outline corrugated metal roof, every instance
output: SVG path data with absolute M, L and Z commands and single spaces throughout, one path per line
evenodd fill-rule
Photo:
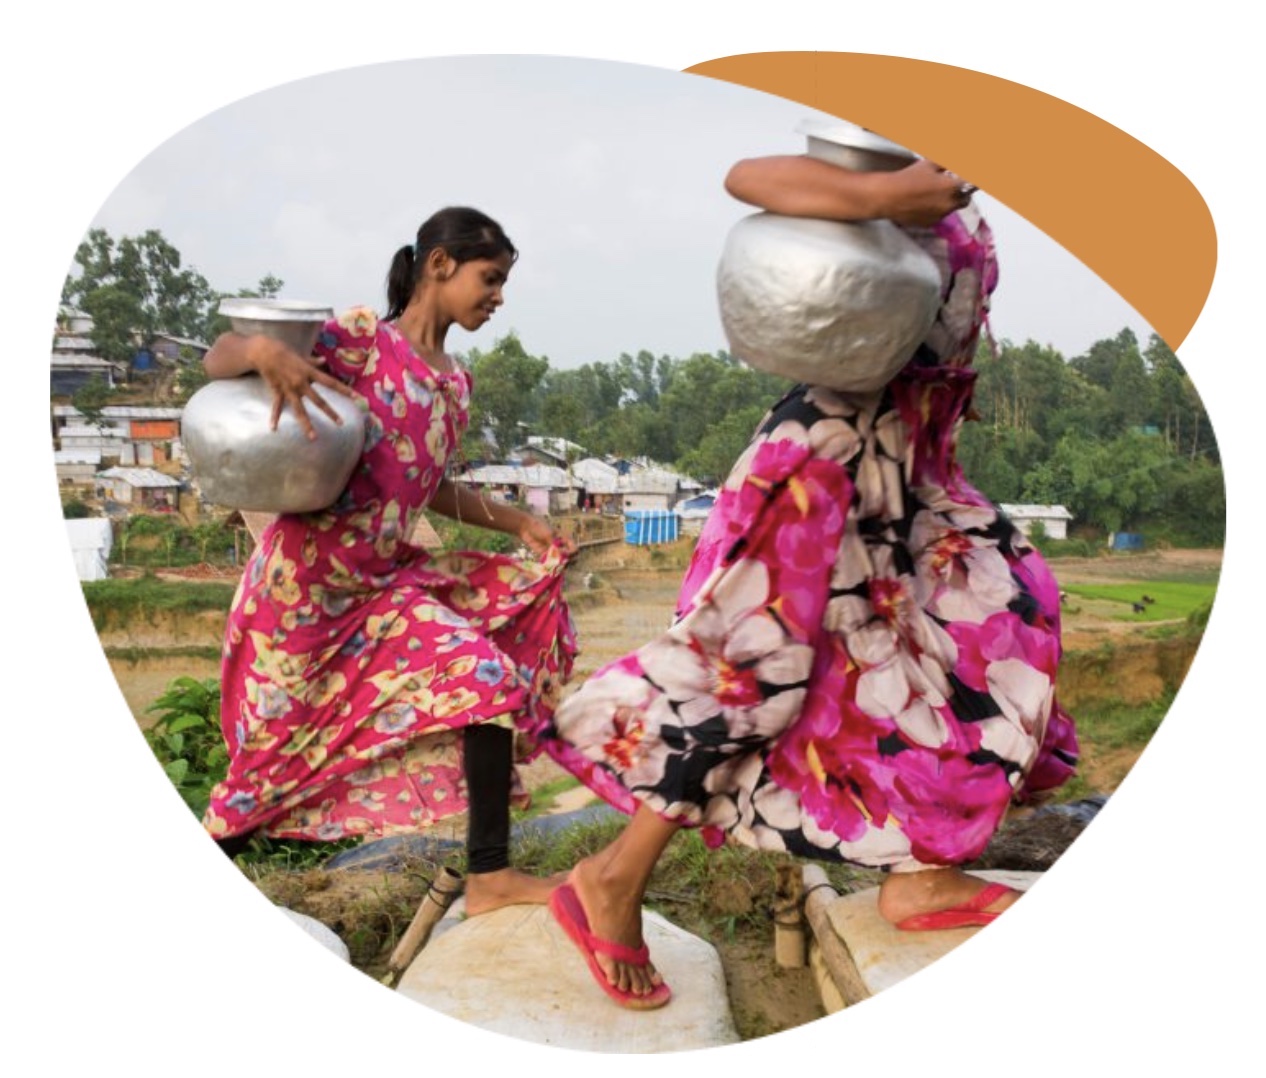
M 565 471 L 557 467 L 545 465 L 526 466 L 499 464 L 476 468 L 459 477 L 461 480 L 478 484 L 526 486 L 536 488 L 569 488 L 575 484 L 569 481 Z
M 54 450 L 54 458 L 55 464 L 84 464 L 99 465 L 103 456 L 99 449 L 91 448 L 76 448 Z
M 91 439 L 122 440 L 126 438 L 127 431 L 113 427 L 68 425 L 62 428 L 58 435 L 59 439 Z
M 643 469 L 620 477 L 618 481 L 618 490 L 628 493 L 673 493 L 677 490 L 681 477 L 673 473 L 658 469 Z
M 586 479 L 614 479 L 618 474 L 618 470 L 613 466 L 596 458 L 586 458 L 573 464 L 572 469 L 573 475 Z
M 165 333 L 156 333 L 154 339 L 160 339 L 171 341 L 179 345 L 185 345 L 205 352 L 210 350 L 210 345 L 202 341 L 194 339 L 181 337 Z
M 1061 505 L 1019 504 L 1000 504 L 999 508 L 1008 516 L 1014 518 L 1031 518 L 1035 517 L 1072 520 L 1073 516 L 1067 508 Z
M 136 467 L 114 467 L 97 474 L 100 478 L 119 479 L 134 487 L 141 488 L 168 487 L 177 487 L 181 485 L 179 481 L 152 468 Z
M 180 407 L 159 407 L 114 405 L 104 407 L 101 413 L 104 418 L 133 419 L 179 419 L 183 413 Z M 82 415 L 73 405 L 56 405 L 53 409 L 54 416 L 58 418 L 71 418 Z
M 583 454 L 586 450 L 581 446 L 561 437 L 529 436 L 523 448 L 531 449 L 546 453 L 561 460 L 565 460 L 569 452 L 573 451 L 577 454 Z
M 63 353 L 53 352 L 50 359 L 50 367 L 55 370 L 76 369 L 94 369 L 111 368 L 122 371 L 122 365 L 108 361 L 98 356 L 73 353 Z

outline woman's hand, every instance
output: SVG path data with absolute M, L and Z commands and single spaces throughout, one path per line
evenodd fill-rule
M 270 428 L 276 431 L 284 405 L 289 405 L 306 437 L 311 440 L 317 437 L 304 401 L 311 402 L 335 423 L 342 426 L 343 421 L 315 387 L 320 385 L 355 400 L 358 395 L 349 387 L 284 345 L 267 338 L 261 338 L 268 343 L 258 348 L 255 354 L 254 368 L 274 393 L 274 403 L 270 419 Z
M 257 373 L 274 392 L 274 404 L 269 425 L 276 431 L 283 406 L 289 404 L 307 438 L 317 437 L 303 401 L 309 400 L 335 422 L 341 424 L 341 420 L 315 387 L 319 385 L 353 399 L 359 399 L 359 394 L 282 343 L 267 336 L 244 336 L 231 332 L 220 335 L 204 358 L 204 367 L 210 378 L 217 379 L 233 378 L 252 372 Z
M 929 161 L 920 159 L 901 169 L 891 172 L 873 174 L 879 203 L 877 215 L 909 227 L 931 227 L 949 214 L 966 206 L 976 188 L 954 174 Z
M 575 553 L 577 547 L 571 538 L 557 535 L 546 521 L 530 514 L 524 514 L 524 519 L 518 530 L 518 538 L 537 557 L 543 556 L 555 543 L 569 556 Z

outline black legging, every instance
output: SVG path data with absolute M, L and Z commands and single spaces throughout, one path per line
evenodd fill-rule
M 471 874 L 489 873 L 509 867 L 510 804 L 510 781 L 512 769 L 513 734 L 509 729 L 491 724 L 478 724 L 464 727 L 464 769 L 467 787 L 468 811 L 467 840 L 467 871 Z
M 467 833 L 467 872 L 473 874 L 494 872 L 509 867 L 509 843 L 510 821 L 509 807 L 513 741 L 512 731 L 488 723 L 464 727 L 463 755 L 469 807 Z M 216 840 L 227 857 L 234 858 L 247 847 L 253 831 Z

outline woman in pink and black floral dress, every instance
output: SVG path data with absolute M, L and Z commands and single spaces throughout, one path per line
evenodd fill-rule
M 1058 591 L 1040 556 L 990 502 L 966 481 L 955 459 L 955 434 L 972 401 L 973 359 L 997 276 L 991 235 L 958 178 L 922 160 L 896 172 L 855 173 L 807 156 L 743 161 L 731 171 L 726 187 L 743 201 L 780 214 L 850 220 L 885 217 L 905 227 L 942 269 L 943 293 L 938 320 L 904 370 L 881 392 L 853 394 L 800 385 L 772 409 L 725 483 L 686 573 L 672 627 L 633 654 L 604 667 L 559 708 L 546 748 L 560 762 L 633 820 L 612 846 L 580 863 L 551 899 L 551 910 L 584 955 L 601 987 L 624 1006 L 647 1008 L 667 1003 L 670 991 L 650 962 L 641 934 L 641 906 L 650 870 L 679 826 L 699 827 L 712 845 L 729 837 L 755 847 L 890 870 L 880 890 L 880 914 L 904 930 L 986 924 L 1018 896 L 957 869 L 980 854 L 1012 802 L 1059 784 L 1071 774 L 1077 751 L 1072 724 L 1055 703 L 1054 679 L 1060 654 Z
M 467 905 L 472 914 L 514 902 L 545 901 L 551 884 L 512 870 L 507 855 L 516 731 L 530 754 L 537 748 L 532 732 L 548 719 L 575 654 L 574 634 L 562 594 L 563 567 L 572 546 L 556 538 L 545 521 L 509 506 L 489 503 L 444 476 L 467 421 L 472 379 L 443 349 L 452 324 L 473 332 L 497 310 L 516 252 L 498 224 L 475 210 L 450 207 L 424 222 L 414 243 L 396 252 L 388 280 L 389 312 L 383 320 L 367 309 L 354 309 L 326 324 L 312 357 L 301 357 L 272 339 L 225 334 L 205 357 L 213 378 L 257 372 L 274 388 L 279 409 L 289 406 L 313 436 L 305 407 L 324 407 L 316 387 L 362 397 L 366 411 L 366 441 L 361 461 L 338 501 L 322 512 L 281 516 L 263 533 L 243 577 L 228 620 L 222 672 L 222 722 L 230 756 L 227 778 L 214 789 L 203 825 L 230 853 L 253 834 L 313 840 L 412 832 L 469 807 Z M 539 557 L 535 560 L 479 553 L 432 554 L 409 543 L 414 524 L 425 508 L 516 536 Z

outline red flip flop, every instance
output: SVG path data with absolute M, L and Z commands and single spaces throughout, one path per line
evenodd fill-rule
M 596 982 L 615 1002 L 628 1009 L 649 1010 L 661 1007 L 671 999 L 672 993 L 668 985 L 661 983 L 648 994 L 640 995 L 622 989 L 610 982 L 597 959 L 597 954 L 604 954 L 618 961 L 632 966 L 643 967 L 649 965 L 649 951 L 645 945 L 635 949 L 594 935 L 590 930 L 588 920 L 574 888 L 570 883 L 564 883 L 552 892 L 549 901 L 551 914 L 582 954 Z
M 985 886 L 971 898 L 961 904 L 945 909 L 911 916 L 895 924 L 896 929 L 906 931 L 935 930 L 982 926 L 992 923 L 1003 911 L 990 911 L 985 908 L 1014 889 L 999 883 L 992 883 Z

